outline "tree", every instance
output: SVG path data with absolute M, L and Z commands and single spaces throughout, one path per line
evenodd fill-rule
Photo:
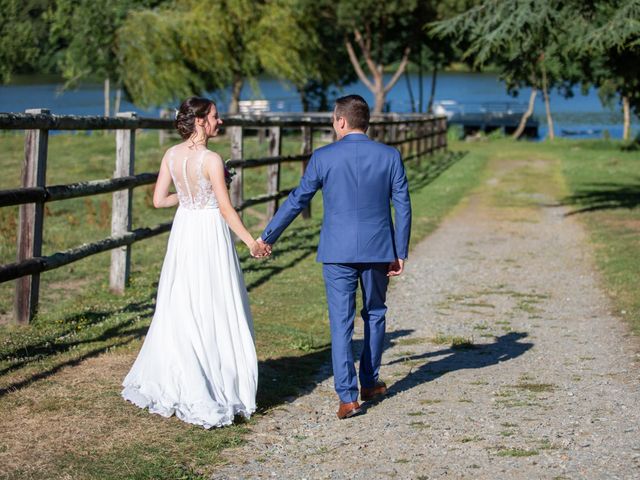
M 56 46 L 49 42 L 49 22 L 47 16 L 51 2 L 46 0 L 0 0 L 0 59 L 0 78 L 3 83 L 9 82 L 13 73 L 52 72 L 55 68 L 55 56 Z
M 424 27 L 432 22 L 445 19 L 461 13 L 478 4 L 478 0 L 443 0 L 439 1 L 423 1 L 419 2 L 415 16 L 416 22 L 412 24 L 413 29 L 410 44 L 415 45 L 410 54 L 410 62 L 417 67 L 419 93 L 418 91 L 417 112 L 424 112 L 424 107 L 423 75 L 425 68 L 431 70 L 431 86 L 426 109 L 428 113 L 433 113 L 433 106 L 435 97 L 438 74 L 445 67 L 461 56 L 460 51 L 448 40 L 432 34 Z M 412 101 L 412 108 L 414 103 L 410 87 L 409 90 Z
M 373 94 L 375 101 L 373 113 L 379 113 L 383 111 L 387 94 L 395 85 L 407 66 L 412 47 L 410 43 L 411 33 L 415 31 L 413 27 L 417 20 L 415 15 L 418 4 L 418 0 L 391 0 L 383 2 L 376 0 L 344 0 L 337 3 L 336 10 L 336 23 L 344 35 L 344 41 L 351 63 L 359 78 Z M 386 69 L 398 64 L 391 78 L 385 85 L 383 75 Z M 370 77 L 364 72 L 363 63 L 368 70 Z M 359 54 L 355 51 L 358 46 Z
M 317 109 L 328 110 L 328 90 L 331 85 L 339 86 L 352 82 L 355 78 L 340 34 L 331 20 L 333 3 L 327 0 L 273 0 L 266 3 L 258 27 L 258 40 L 255 44 L 260 62 L 266 72 L 291 82 L 299 93 L 304 111 L 308 111 L 314 102 Z
M 630 109 L 640 116 L 640 0 L 603 0 L 590 4 L 576 6 L 576 11 L 580 13 L 574 22 L 572 48 L 581 60 L 583 84 L 587 89 L 591 84 L 597 87 L 604 104 L 611 104 L 618 94 L 622 104 L 624 121 L 623 138 L 628 141 L 630 134 Z
M 575 79 L 567 73 L 571 63 L 566 55 L 566 49 L 562 48 L 561 35 L 571 16 L 571 11 L 564 3 L 557 0 L 488 0 L 455 17 L 432 24 L 432 32 L 437 35 L 453 38 L 459 43 L 467 42 L 464 55 L 473 59 L 478 67 L 490 62 L 500 68 L 500 76 L 505 82 L 510 93 L 515 94 L 522 87 L 528 86 L 532 89 L 529 105 L 514 136 L 517 138 L 523 131 L 526 121 L 533 111 L 533 102 L 538 89 L 543 92 L 550 140 L 554 139 L 554 130 L 549 98 L 549 90 L 554 86 L 562 88 L 567 95 L 571 94 L 570 85 Z
M 102 0 L 98 9 L 94 0 L 54 0 L 54 7 L 50 13 L 51 26 L 50 37 L 53 43 L 64 44 L 59 61 L 59 67 L 66 82 L 66 87 L 77 84 L 81 80 L 98 77 L 104 80 L 105 108 L 105 116 L 111 113 L 110 102 L 110 84 L 114 80 L 117 86 L 115 114 L 119 108 L 121 79 L 122 74 L 118 60 L 116 40 L 116 33 L 129 13 L 137 9 L 159 5 L 163 0 Z
M 119 61 L 121 66 L 123 84 L 128 94 L 136 104 L 144 106 L 160 105 L 189 96 L 196 92 L 201 92 L 215 83 L 202 72 L 194 73 L 194 68 L 187 60 L 183 54 L 180 42 L 180 21 L 173 16 L 154 10 L 143 10 L 131 13 L 118 31 L 117 36 Z
M 232 89 L 229 113 L 237 113 L 240 94 L 245 80 L 256 76 L 261 69 L 254 45 L 257 41 L 256 30 L 262 10 L 262 3 L 245 0 L 177 0 L 157 10 L 143 10 L 129 16 L 118 33 L 118 45 L 124 83 L 133 100 L 142 105 L 155 105 L 175 100 L 188 94 L 201 93 L 231 85 Z

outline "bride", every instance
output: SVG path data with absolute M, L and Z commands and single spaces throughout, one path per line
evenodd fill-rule
M 184 141 L 170 148 L 163 157 L 152 201 L 156 208 L 179 206 L 176 212 L 159 281 L 155 313 L 140 353 L 123 383 L 122 397 L 138 406 L 166 417 L 174 414 L 183 421 L 209 428 L 232 424 L 235 414 L 248 418 L 254 412 L 257 383 L 257 361 L 253 336 L 253 324 L 246 289 L 230 229 L 245 243 L 254 257 L 262 257 L 271 254 L 268 246 L 253 239 L 230 202 L 226 181 L 228 175 L 220 155 L 207 149 L 208 139 L 217 135 L 221 121 L 215 104 L 207 99 L 192 96 L 182 103 L 176 117 L 176 127 Z M 172 181 L 178 193 L 171 194 L 168 189 Z

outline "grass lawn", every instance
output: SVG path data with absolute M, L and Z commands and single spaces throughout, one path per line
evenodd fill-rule
M 137 353 L 153 313 L 156 287 L 167 238 L 166 234 L 133 245 L 131 286 L 121 298 L 107 292 L 109 253 L 98 255 L 42 275 L 41 309 L 36 321 L 30 326 L 0 325 L 0 408 L 4 413 L 0 431 L 0 475 L 12 478 L 208 478 L 221 458 L 222 449 L 242 443 L 247 427 L 243 424 L 211 431 L 147 413 L 120 399 L 120 383 Z M 258 395 L 259 417 L 310 384 L 320 365 L 329 360 L 329 333 L 320 265 L 314 261 L 322 212 L 320 194 L 312 205 L 313 219 L 298 219 L 275 246 L 273 257 L 262 262 L 250 259 L 244 246 L 239 249 L 255 322 L 260 378 Z M 414 213 L 412 245 L 435 229 L 444 217 L 480 179 L 488 156 L 484 151 L 462 155 L 440 155 L 408 168 Z M 45 254 L 109 236 L 111 195 L 48 203 L 45 221 Z M 47 183 L 51 184 L 110 177 L 115 153 L 113 135 L 67 135 L 51 136 Z M 0 168 L 8 174 L 0 178 L 0 188 L 18 187 L 23 136 L 0 134 Z M 151 188 L 138 188 L 134 195 L 134 228 L 169 220 L 174 211 L 151 209 Z M 0 263 L 13 262 L 15 257 L 16 208 L 4 208 L 0 210 Z M 141 133 L 137 139 L 136 173 L 156 170 L 162 150 L 157 144 L 157 134 Z M 246 172 L 246 197 L 265 192 L 266 184 L 264 168 Z M 0 285 L 0 313 L 6 321 L 11 312 L 13 284 Z M 246 213 L 244 218 L 257 235 L 264 220 L 264 208 L 257 207 Z M 294 186 L 299 178 L 299 165 L 283 168 L 282 187 Z M 266 146 L 247 139 L 247 157 L 265 153 Z M 300 140 L 287 136 L 283 149 L 285 154 L 298 152 Z M 223 140 L 210 146 L 228 158 L 228 144 Z
M 638 291 L 640 284 L 640 151 L 623 151 L 619 142 L 594 141 L 572 142 L 562 150 L 562 167 L 569 193 L 563 201 L 571 206 L 571 213 L 586 224 L 595 248 L 596 261 L 603 277 L 605 286 L 616 307 L 616 315 L 623 317 L 636 334 L 640 334 L 640 295 Z

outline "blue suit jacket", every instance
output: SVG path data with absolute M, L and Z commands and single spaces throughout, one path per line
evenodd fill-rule
M 411 207 L 406 176 L 399 150 L 371 140 L 364 134 L 348 134 L 339 141 L 315 150 L 298 187 L 290 193 L 262 234 L 262 238 L 266 243 L 273 244 L 292 221 L 309 203 L 317 190 L 322 188 L 324 213 L 317 256 L 317 261 L 325 263 L 367 263 L 390 262 L 398 258 L 407 258 L 411 224 Z M 395 230 L 392 219 L 390 202 L 393 202 L 395 213 Z

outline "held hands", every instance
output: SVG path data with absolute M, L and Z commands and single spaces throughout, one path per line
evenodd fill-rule
M 255 258 L 263 258 L 267 257 L 271 255 L 271 249 L 272 249 L 270 244 L 266 244 L 261 238 L 259 238 L 250 245 L 250 251 L 251 255 Z
M 388 267 L 388 271 L 387 275 L 388 277 L 399 276 L 403 272 L 404 266 L 404 259 L 396 259 L 395 261 L 390 263 Z

